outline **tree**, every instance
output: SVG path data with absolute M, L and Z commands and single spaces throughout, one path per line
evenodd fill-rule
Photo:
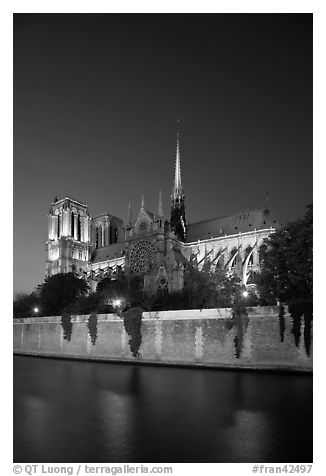
M 107 312 L 104 304 L 100 294 L 95 292 L 93 292 L 86 295 L 83 295 L 76 299 L 73 304 L 69 306 L 69 310 L 71 314 L 78 315 L 96 313 L 102 313 Z
M 141 304 L 144 298 L 143 280 L 143 276 L 137 275 L 127 276 L 123 274 L 114 279 L 109 277 L 105 278 L 99 282 L 96 289 L 96 293 L 98 294 L 103 305 L 110 305 L 114 300 L 119 299 L 130 304 Z M 112 309 L 110 309 L 111 313 Z
M 232 305 L 234 295 L 240 290 L 240 279 L 234 274 L 229 274 L 223 269 L 210 270 L 210 267 L 204 267 L 200 270 L 190 264 L 189 264 L 186 271 L 185 278 L 185 283 L 184 290 L 188 297 L 192 307 L 199 308 L 228 307 Z
M 259 292 L 262 298 L 268 303 L 278 300 L 282 303 L 289 306 L 289 311 L 294 315 L 309 317 L 312 316 L 313 288 L 313 205 L 309 205 L 303 218 L 290 223 L 284 228 L 272 234 L 264 240 L 266 246 L 262 248 L 260 255 L 260 266 L 261 270 L 258 279 L 257 284 Z
M 89 287 L 85 280 L 76 276 L 74 273 L 60 273 L 46 278 L 40 290 L 41 308 L 42 315 L 61 315 L 64 311 L 69 313 L 77 300 L 88 293 Z
M 30 317 L 34 315 L 34 308 L 40 309 L 40 299 L 38 295 L 34 293 L 29 294 L 21 293 L 14 296 L 13 307 L 13 318 L 19 318 Z

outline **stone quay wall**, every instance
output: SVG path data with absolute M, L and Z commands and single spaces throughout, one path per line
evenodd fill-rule
M 248 318 L 245 326 L 240 326 L 233 322 L 231 309 L 215 309 L 144 312 L 141 325 L 142 339 L 138 357 L 132 357 L 129 346 L 130 337 L 126 332 L 123 320 L 117 314 L 97 314 L 97 338 L 93 345 L 88 326 L 89 315 L 71 316 L 72 332 L 70 341 L 65 338 L 60 316 L 14 319 L 13 333 L 15 354 L 95 360 L 171 365 L 186 365 L 204 367 L 258 369 L 301 371 L 312 372 L 312 323 L 308 326 L 303 322 L 294 328 L 291 316 L 285 313 L 283 325 L 280 324 L 278 307 L 255 307 L 247 309 Z

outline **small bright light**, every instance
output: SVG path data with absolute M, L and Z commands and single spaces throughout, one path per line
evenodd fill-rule
M 113 306 L 118 307 L 121 305 L 121 300 L 119 299 L 117 299 L 113 301 Z
M 34 309 L 33 310 L 36 315 L 39 311 L 39 308 L 38 307 L 34 307 Z
M 244 298 L 245 296 L 245 298 L 249 295 L 248 291 L 244 291 L 242 294 Z

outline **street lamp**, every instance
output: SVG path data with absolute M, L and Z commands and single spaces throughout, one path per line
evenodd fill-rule
M 121 305 L 121 301 L 120 299 L 116 299 L 112 301 L 114 302 L 112 303 L 114 307 L 119 307 Z
M 39 308 L 38 307 L 34 307 L 33 310 L 34 314 L 38 314 L 39 310 Z
M 248 291 L 244 290 L 246 291 L 243 291 L 242 296 L 243 294 L 243 297 L 247 298 L 249 294 Z

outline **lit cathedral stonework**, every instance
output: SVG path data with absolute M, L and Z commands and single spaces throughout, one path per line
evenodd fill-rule
M 183 288 L 185 271 L 189 265 L 201 269 L 212 270 L 223 269 L 230 273 L 237 273 L 244 285 L 252 283 L 259 268 L 259 249 L 263 244 L 263 240 L 277 228 L 277 222 L 267 208 L 242 212 L 229 216 L 215 218 L 186 225 L 185 200 L 181 177 L 179 138 L 177 134 L 177 141 L 174 183 L 171 198 L 171 213 L 169 222 L 164 219 L 161 191 L 159 195 L 157 212 L 153 213 L 145 208 L 144 197 L 137 218 L 133 220 L 130 205 L 127 224 L 117 217 L 106 213 L 94 218 L 90 218 L 87 205 L 69 198 L 54 201 L 51 205 L 48 216 L 47 265 L 47 275 L 72 272 L 85 276 L 94 291 L 98 282 L 105 277 L 115 277 L 121 273 L 143 277 L 145 290 L 151 292 L 159 290 L 177 291 Z

